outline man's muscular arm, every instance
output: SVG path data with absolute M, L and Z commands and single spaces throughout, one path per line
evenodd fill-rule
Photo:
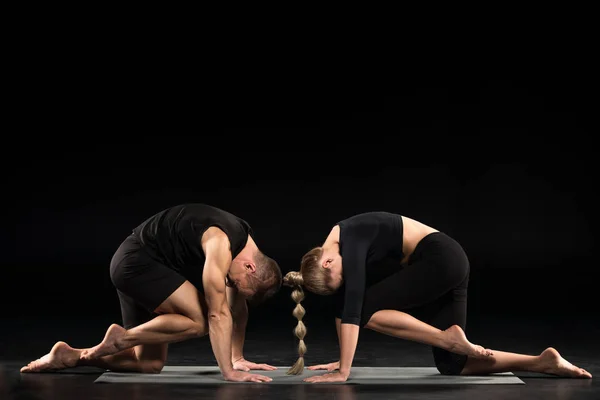
M 248 319 L 248 313 L 247 304 L 245 298 L 237 293 L 236 289 L 227 287 L 227 296 L 232 313 L 233 319 L 232 354 L 232 362 L 243 358 L 243 347 L 245 339 L 245 331 Z
M 213 352 L 223 376 L 226 380 L 235 381 L 267 382 L 273 379 L 265 376 L 234 370 L 232 360 L 232 317 L 227 298 L 226 285 L 226 277 L 231 265 L 232 259 L 228 237 L 219 228 L 211 227 L 202 236 L 201 243 L 206 259 L 203 274 L 203 285 L 208 312 L 209 335 Z
M 231 359 L 232 317 L 227 301 L 225 281 L 232 259 L 227 236 L 218 229 L 209 228 L 204 234 L 201 242 L 206 258 L 203 274 L 203 284 L 208 311 L 209 335 L 213 351 L 222 374 L 225 378 L 234 371 Z

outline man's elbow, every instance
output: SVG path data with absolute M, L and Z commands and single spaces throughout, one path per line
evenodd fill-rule
M 212 307 L 214 308 L 209 307 L 207 314 L 209 322 L 214 321 L 220 321 L 224 319 L 231 319 L 232 315 L 230 311 L 228 306 L 219 306 L 217 307 Z
M 208 306 L 207 315 L 209 321 L 218 321 L 224 318 L 231 318 L 231 312 L 226 302 L 220 301 L 210 301 L 207 296 L 206 302 Z

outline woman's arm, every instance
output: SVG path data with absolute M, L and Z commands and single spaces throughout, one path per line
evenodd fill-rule
M 347 379 L 349 376 L 358 341 L 359 333 L 359 326 L 352 324 L 341 324 L 340 335 L 340 358 L 339 373 Z
M 366 260 L 370 242 L 359 237 L 353 237 L 351 243 L 345 243 L 342 250 L 343 274 L 345 283 L 343 307 L 340 319 L 336 318 L 336 329 L 338 328 L 338 339 L 340 347 L 340 353 L 339 372 L 316 376 L 305 379 L 306 382 L 335 382 L 344 381 L 348 379 L 358 341 L 364 295 L 366 288 Z

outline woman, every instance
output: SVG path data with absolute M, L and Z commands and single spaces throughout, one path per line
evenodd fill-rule
M 469 272 L 470 268 L 468 258 L 460 244 L 444 233 L 410 218 L 387 212 L 367 212 L 348 218 L 334 225 L 322 246 L 314 248 L 303 256 L 300 271 L 288 272 L 283 283 L 294 288 L 292 297 L 297 304 L 293 314 L 299 320 L 295 332 L 300 341 L 298 361 L 287 373 L 300 374 L 304 367 L 303 355 L 306 350 L 304 340 L 305 328 L 301 320 L 305 312 L 300 303 L 304 296 L 302 287 L 319 295 L 336 295 L 339 306 L 336 321 L 341 359 L 335 363 L 313 366 L 308 369 L 325 369 L 333 372 L 308 378 L 306 382 L 340 382 L 348 379 L 358 340 L 360 326 L 389 335 L 431 345 L 436 366 L 441 374 L 456 375 L 486 374 L 519 370 L 537 372 L 576 378 L 592 378 L 590 373 L 569 363 L 552 347 L 535 356 L 489 350 L 469 342 L 465 334 Z

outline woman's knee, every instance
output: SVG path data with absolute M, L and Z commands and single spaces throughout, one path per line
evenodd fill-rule
M 382 328 L 389 325 L 393 322 L 394 318 L 398 316 L 399 311 L 391 310 L 378 310 L 363 314 L 363 320 L 362 322 L 365 328 L 377 331 Z
M 432 350 L 436 367 L 441 375 L 460 375 L 467 361 L 467 356 L 449 352 L 441 348 L 433 347 Z

